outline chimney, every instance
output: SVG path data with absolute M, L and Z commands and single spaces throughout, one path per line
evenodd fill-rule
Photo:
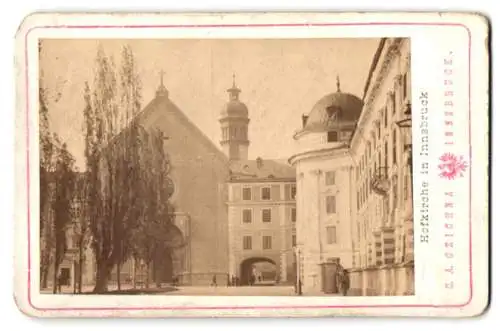
M 258 169 L 262 168 L 263 164 L 263 162 L 262 158 L 258 157 L 256 160 L 257 167 Z
M 302 122 L 303 128 L 304 128 L 307 122 L 309 116 L 307 115 L 302 115 Z

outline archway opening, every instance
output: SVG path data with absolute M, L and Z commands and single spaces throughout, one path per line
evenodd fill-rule
M 240 284 L 244 286 L 253 285 L 274 285 L 278 277 L 278 268 L 276 262 L 271 259 L 263 257 L 252 257 L 245 260 L 241 262 L 240 269 Z
M 177 252 L 183 248 L 184 244 L 184 239 L 181 230 L 173 224 L 169 224 L 162 229 L 157 235 L 157 240 L 158 244 L 154 252 L 153 267 L 154 282 L 158 285 L 165 283 L 174 283 L 182 270 L 182 261 L 179 261 L 179 255 Z

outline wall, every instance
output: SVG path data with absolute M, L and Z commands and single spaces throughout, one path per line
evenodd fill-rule
M 228 272 L 227 257 L 227 211 L 225 203 L 227 192 L 225 182 L 229 172 L 226 158 L 177 108 L 165 97 L 153 103 L 153 109 L 150 114 L 143 122 L 144 127 L 161 129 L 168 138 L 165 142 L 165 150 L 171 161 L 172 169 L 170 174 L 175 186 L 175 191 L 171 199 L 176 211 L 189 214 L 190 223 L 190 233 L 184 235 L 190 240 L 191 273 L 196 274 L 202 283 L 211 282 L 211 274 Z

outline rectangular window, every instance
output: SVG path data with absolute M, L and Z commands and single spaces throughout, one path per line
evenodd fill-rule
M 327 240 L 327 244 L 335 244 L 336 242 L 336 227 L 334 226 L 328 226 L 326 229 Z
M 407 74 L 406 72 L 403 76 L 402 82 L 403 84 L 402 89 L 403 89 L 402 93 L 403 91 L 403 101 L 407 96 Z
M 263 236 L 263 244 L 262 242 L 263 249 L 272 249 L 272 237 L 270 236 Z
M 396 130 L 394 130 L 393 133 L 393 141 L 392 158 L 393 164 L 397 164 L 397 139 Z
M 295 200 L 296 196 L 296 185 L 293 184 L 291 187 L 291 200 Z
M 243 249 L 246 250 L 251 250 L 252 248 L 252 237 L 250 236 L 243 236 Z
M 330 131 L 329 133 L 328 131 L 327 137 L 327 141 L 330 142 L 337 142 L 338 140 L 338 132 L 336 131 Z
M 296 245 L 296 235 L 294 235 L 296 234 L 292 235 L 292 247 L 295 247 Z
M 386 141 L 384 145 L 384 163 L 385 161 L 384 166 L 387 167 L 388 167 L 388 157 L 389 159 L 388 150 L 388 142 Z
M 271 198 L 271 191 L 270 187 L 265 187 L 261 189 L 261 199 L 264 200 L 270 200 Z
M 292 208 L 291 211 L 291 222 L 294 223 L 296 222 L 296 208 Z
M 327 214 L 332 214 L 336 213 L 336 197 L 334 196 L 327 196 L 326 199 L 326 210 Z
M 243 200 L 250 201 L 251 199 L 251 188 L 249 187 L 244 187 L 242 192 Z
M 384 107 L 383 113 L 384 119 L 384 127 L 387 128 L 388 124 L 388 111 L 387 107 L 388 106 Z
M 393 190 L 392 188 L 393 194 L 393 208 L 394 210 L 397 206 L 398 196 L 397 188 L 398 188 L 396 179 L 393 184 Z
M 327 186 L 330 186 L 335 185 L 335 171 L 327 171 L 325 174 L 325 181 Z
M 251 223 L 252 221 L 252 210 L 250 209 L 244 209 L 242 215 L 243 223 Z
M 271 209 L 263 209 L 262 212 L 262 222 L 271 222 Z
M 409 176 L 404 175 L 404 188 L 403 186 L 404 194 L 404 199 L 405 201 L 408 200 L 409 194 Z

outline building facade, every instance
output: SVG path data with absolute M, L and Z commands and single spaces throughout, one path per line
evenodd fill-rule
M 288 161 L 297 168 L 297 244 L 296 255 L 301 289 L 304 294 L 339 293 L 338 275 L 339 269 L 349 270 L 351 295 L 402 295 L 414 293 L 413 256 L 413 215 L 411 191 L 411 161 L 407 160 L 411 153 L 411 132 L 409 114 L 411 107 L 410 85 L 409 40 L 398 38 L 383 38 L 374 57 L 366 85 L 363 99 L 351 94 L 342 92 L 337 81 L 337 91 L 320 99 L 308 115 L 303 116 L 303 128 L 294 135 L 297 152 Z
M 362 110 L 363 103 L 357 96 L 340 91 L 340 83 L 337 79 L 337 91 L 325 96 L 318 101 L 307 116 L 303 116 L 303 128 L 294 135 L 298 152 L 290 158 L 289 162 L 297 168 L 297 211 L 298 217 L 296 258 L 299 262 L 299 276 L 303 294 L 338 293 L 336 276 L 339 266 L 348 269 L 352 267 L 351 216 L 350 200 L 352 187 L 350 181 L 350 171 L 352 164 L 348 145 L 357 120 Z
M 285 163 L 274 160 L 263 160 L 259 158 L 255 160 L 235 162 L 231 164 L 231 177 L 228 183 L 229 189 L 228 211 L 229 235 L 229 274 L 240 279 L 240 284 L 245 285 L 249 283 L 252 267 L 259 262 L 269 262 L 275 266 L 275 280 L 281 283 L 293 283 L 295 278 L 295 271 L 293 249 L 296 240 L 295 227 L 296 219 L 295 196 L 295 170 Z
M 248 285 L 253 275 L 264 275 L 264 279 L 269 280 L 273 274 L 273 281 L 284 282 L 293 282 L 295 271 L 292 248 L 295 243 L 295 222 L 296 218 L 295 199 L 295 170 L 284 161 L 276 160 L 265 160 L 261 158 L 254 160 L 248 160 L 248 148 L 250 144 L 248 137 L 249 112 L 246 106 L 239 98 L 241 90 L 237 87 L 233 77 L 233 84 L 229 91 L 229 100 L 222 110 L 220 119 L 222 140 L 221 145 L 229 161 L 230 173 L 228 184 L 228 199 L 227 203 L 228 211 L 229 275 L 238 279 L 241 285 Z M 267 262 L 269 267 L 261 266 L 262 262 Z M 271 264 L 275 268 L 269 268 Z
M 413 223 L 411 161 L 407 158 L 411 155 L 411 129 L 408 119 L 411 113 L 411 94 L 410 45 L 408 39 L 390 38 L 382 41 L 378 50 L 365 91 L 365 105 L 358 123 L 358 127 L 351 142 L 351 152 L 354 163 L 351 176 L 354 189 L 352 193 L 353 227 L 353 268 L 351 272 L 352 286 L 358 294 L 369 295 L 412 295 L 414 290 L 413 253 Z

